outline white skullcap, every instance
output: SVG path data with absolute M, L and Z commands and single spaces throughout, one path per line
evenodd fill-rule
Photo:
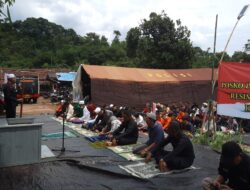
M 101 109 L 102 108 L 98 107 L 93 111 L 98 114 L 101 110 Z
M 112 104 L 111 103 L 109 107 L 111 108 L 115 105 Z
M 13 74 L 8 74 L 7 77 L 9 79 L 17 77 Z
M 86 103 L 84 102 L 86 101 L 83 100 L 79 101 L 79 103 L 80 105 L 84 105 Z

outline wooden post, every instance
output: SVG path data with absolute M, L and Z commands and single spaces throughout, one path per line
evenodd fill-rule
M 22 118 L 22 114 L 23 114 L 23 101 L 24 101 L 23 93 L 24 94 L 24 89 L 23 89 L 22 83 L 20 82 L 20 87 L 21 87 L 21 105 L 20 105 L 20 118 Z M 24 76 L 23 76 L 23 79 L 24 79 Z M 21 80 L 20 81 L 21 81 Z
M 22 118 L 23 108 L 23 97 L 21 102 L 20 109 L 20 118 Z

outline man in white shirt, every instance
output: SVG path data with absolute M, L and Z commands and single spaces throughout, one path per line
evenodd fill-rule
M 80 124 L 88 122 L 90 119 L 90 113 L 86 106 L 84 101 L 79 101 L 79 104 L 83 110 L 83 116 L 79 118 L 75 118 L 75 117 L 70 119 L 69 121 L 71 121 L 73 123 Z

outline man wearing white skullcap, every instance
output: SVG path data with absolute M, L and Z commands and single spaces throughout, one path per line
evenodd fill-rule
M 14 74 L 8 74 L 7 77 L 7 79 L 12 79 L 16 78 Z
M 15 84 L 16 83 L 16 79 L 14 74 L 8 74 L 7 77 L 7 82 L 3 87 L 4 98 L 5 104 L 6 114 L 6 118 L 15 118 L 16 116 L 16 107 L 18 104 L 17 97 L 16 99 L 17 92 Z

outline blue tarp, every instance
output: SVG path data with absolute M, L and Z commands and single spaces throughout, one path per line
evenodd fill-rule
M 76 74 L 76 72 L 70 72 L 68 73 L 56 73 L 57 79 L 59 81 L 68 81 L 72 82 L 75 78 Z

